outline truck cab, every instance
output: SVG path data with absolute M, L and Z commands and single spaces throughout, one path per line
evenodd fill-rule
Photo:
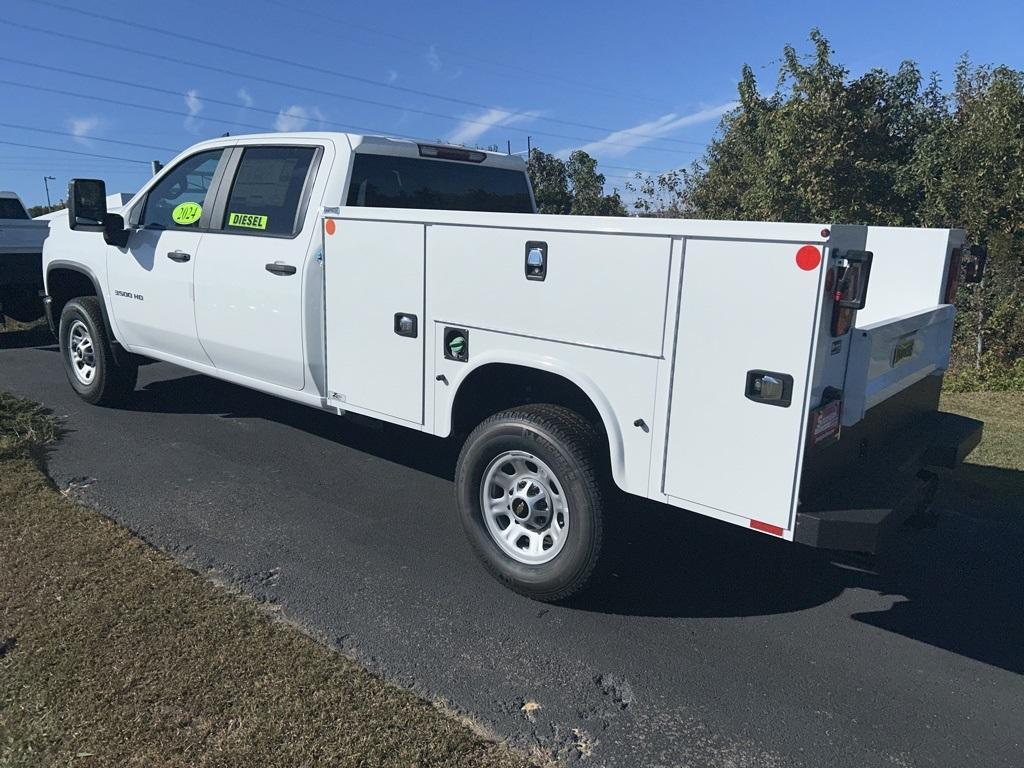
M 980 437 L 980 423 L 937 414 L 938 392 L 949 357 L 956 280 L 963 271 L 963 233 L 956 230 L 898 230 L 828 223 L 772 223 L 538 215 L 523 159 L 465 148 L 352 134 L 308 133 L 230 137 L 198 144 L 180 155 L 119 210 L 107 210 L 102 181 L 72 181 L 67 224 L 53 229 L 44 254 L 49 310 L 70 384 L 87 401 L 111 405 L 131 395 L 140 358 L 158 359 L 333 413 L 368 417 L 460 442 L 455 504 L 470 542 L 489 572 L 514 589 L 540 600 L 565 600 L 589 584 L 603 559 L 605 520 L 609 486 L 780 539 L 818 546 L 876 551 L 887 533 L 935 491 L 928 465 L 959 463 Z M 861 470 L 866 456 L 878 467 Z

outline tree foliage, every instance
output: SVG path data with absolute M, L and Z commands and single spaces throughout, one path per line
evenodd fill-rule
M 983 383 L 989 370 L 999 380 L 1024 357 L 1024 73 L 1005 67 L 974 66 L 964 57 L 958 64 L 952 89 L 946 93 L 936 75 L 924 79 L 914 62 L 905 61 L 893 72 L 875 69 L 855 78 L 836 61 L 828 40 L 817 30 L 811 32 L 812 54 L 802 58 L 792 46 L 785 46 L 774 90 L 763 94 L 750 67 L 743 67 L 737 108 L 725 116 L 704 157 L 689 168 L 637 180 L 627 188 L 637 194 L 633 209 L 641 215 L 780 221 L 806 221 L 965 228 L 971 241 L 989 247 L 988 273 L 982 285 L 962 286 L 957 298 L 958 317 L 954 348 L 955 369 L 972 369 L 972 380 Z
M 540 213 L 558 214 L 626 216 L 626 209 L 617 190 L 608 195 L 604 193 L 605 177 L 596 171 L 597 161 L 585 152 L 578 150 L 571 153 L 565 162 L 553 155 L 533 148 L 528 161 L 528 170 Z

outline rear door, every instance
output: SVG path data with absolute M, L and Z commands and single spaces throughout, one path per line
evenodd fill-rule
M 298 390 L 304 386 L 303 289 L 309 244 L 315 232 L 316 210 L 309 210 L 309 198 L 323 150 L 321 146 L 278 144 L 270 146 L 250 145 L 235 147 L 212 216 L 211 230 L 206 236 L 195 267 L 195 314 L 199 337 L 207 354 L 217 368 L 267 383 Z
M 821 246 L 777 243 L 689 239 L 685 244 L 665 462 L 664 492 L 699 511 L 752 519 L 751 525 L 780 535 L 791 526 L 798 467 L 803 443 L 805 403 L 821 293 Z

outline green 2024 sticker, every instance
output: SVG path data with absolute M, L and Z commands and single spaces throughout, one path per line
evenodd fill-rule
M 182 225 L 191 225 L 198 221 L 202 215 L 202 207 L 198 203 L 192 202 L 186 202 L 180 204 L 173 209 L 171 216 L 172 220 L 177 224 Z

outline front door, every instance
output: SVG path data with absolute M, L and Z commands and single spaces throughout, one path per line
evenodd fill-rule
M 209 363 L 197 336 L 193 304 L 194 272 L 199 247 L 209 215 L 209 204 L 216 171 L 224 150 L 219 149 L 196 154 L 184 160 L 164 175 L 138 205 L 142 209 L 132 212 L 133 225 L 126 248 L 107 246 L 107 267 L 110 308 L 124 344 L 141 351 L 154 350 L 190 362 Z
M 217 219 L 204 239 L 195 274 L 195 306 L 197 330 L 204 348 L 216 368 L 267 383 L 301 391 L 304 385 L 303 298 L 308 269 L 319 269 L 319 265 L 306 263 L 315 218 L 305 214 L 319 151 L 318 147 L 277 145 L 237 147 L 225 173 L 225 203 L 217 205 Z

